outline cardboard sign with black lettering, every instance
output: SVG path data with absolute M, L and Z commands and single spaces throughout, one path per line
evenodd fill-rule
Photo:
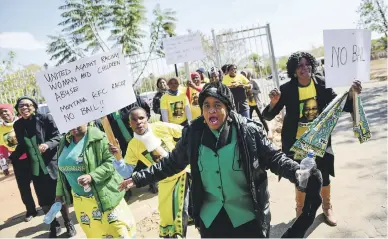
M 64 133 L 76 127 L 105 116 L 126 106 L 136 101 L 132 85 L 129 79 L 129 73 L 122 54 L 121 54 L 119 48 L 110 52 L 97 55 L 44 71 L 36 73 L 36 79 L 60 132 Z
M 348 29 L 346 30 L 324 30 L 323 34 L 324 38 L 324 46 L 325 62 L 324 66 L 325 74 L 326 88 L 340 87 L 347 86 L 351 86 L 353 81 L 357 79 L 362 82 L 370 81 L 370 65 L 371 43 L 371 33 L 369 30 L 357 29 Z

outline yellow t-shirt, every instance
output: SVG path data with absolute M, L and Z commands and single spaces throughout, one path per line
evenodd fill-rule
M 185 109 L 186 106 L 189 106 L 189 103 L 185 91 L 179 91 L 178 95 L 177 96 L 173 96 L 167 93 L 163 95 L 161 99 L 160 107 L 161 111 L 163 109 L 168 111 L 168 119 L 169 123 L 180 124 L 187 120 Z
M 299 139 L 303 133 L 307 130 L 312 121 L 317 118 L 320 113 L 318 108 L 318 104 L 316 100 L 316 90 L 315 85 L 313 81 L 312 80 L 308 86 L 300 86 L 298 87 L 299 95 L 299 107 L 300 111 L 298 127 L 296 138 L 297 139 Z
M 199 94 L 200 92 L 195 89 L 194 89 L 190 87 L 189 89 L 190 95 L 190 102 L 192 117 L 193 120 L 201 115 L 201 111 L 198 100 L 199 98 Z M 204 84 L 201 84 L 200 87 L 203 88 Z
M 136 165 L 139 160 L 149 167 L 162 159 L 156 151 L 148 152 L 144 144 L 140 141 L 133 137 L 128 144 L 127 150 L 125 155 L 124 160 L 127 164 Z M 171 152 L 175 148 L 176 142 L 182 135 L 182 131 L 183 127 L 179 125 L 159 121 L 148 125 L 151 127 L 153 133 L 156 137 L 160 138 L 162 142 L 162 146 L 167 152 Z M 184 169 L 182 172 L 175 175 L 162 181 L 174 179 L 185 173 Z
M 249 84 L 249 81 L 244 75 L 240 74 L 235 74 L 237 75 L 233 78 L 229 76 L 229 74 L 223 77 L 222 83 L 227 86 L 231 86 L 233 82 L 234 83 L 238 84 L 242 84 L 246 85 Z
M 5 146 L 9 151 L 14 151 L 17 145 L 17 142 L 16 135 L 13 128 L 13 124 L 6 124 L 2 122 L 0 124 L 0 144 L 1 146 Z
M 202 82 L 203 84 L 210 83 L 210 79 L 208 78 L 206 76 Z
M 257 104 L 253 96 L 251 99 L 248 97 L 248 102 L 249 106 L 256 106 Z

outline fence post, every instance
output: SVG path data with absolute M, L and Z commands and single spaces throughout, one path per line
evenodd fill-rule
M 220 51 L 219 49 L 217 40 L 214 29 L 211 30 L 212 34 L 213 42 L 216 54 L 216 60 L 217 66 L 220 70 L 221 66 L 221 60 Z
M 278 89 L 280 86 L 278 75 L 276 60 L 275 56 L 274 51 L 271 34 L 270 30 L 270 26 L 267 22 L 266 27 L 267 39 L 269 47 L 269 51 L 271 59 L 272 78 L 273 80 L 274 78 L 276 85 Z

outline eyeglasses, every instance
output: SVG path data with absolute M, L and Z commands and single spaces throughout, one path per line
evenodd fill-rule
M 20 109 L 24 107 L 28 107 L 28 108 L 33 106 L 33 104 L 29 104 L 28 103 L 24 104 L 19 104 L 18 107 Z
M 308 67 L 312 67 L 311 66 L 310 64 L 298 64 L 297 66 L 298 70 L 300 68 Z

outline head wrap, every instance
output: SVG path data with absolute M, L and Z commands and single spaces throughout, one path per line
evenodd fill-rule
M 215 66 L 214 66 L 210 68 L 210 74 L 214 73 L 215 74 L 219 74 L 219 69 Z
M 200 78 L 200 76 L 198 72 L 192 72 L 190 76 L 192 78 L 190 79 Z
M 10 104 L 0 104 L 0 110 L 6 109 L 12 112 L 14 112 L 14 109 L 12 105 Z
M 223 84 L 219 82 L 217 83 L 211 84 L 213 83 L 207 84 L 206 84 L 199 95 L 199 99 L 198 99 L 201 110 L 202 109 L 205 99 L 210 96 L 216 98 L 226 105 L 229 111 L 234 110 L 235 106 L 234 103 L 234 99 L 232 93 L 228 87 Z

